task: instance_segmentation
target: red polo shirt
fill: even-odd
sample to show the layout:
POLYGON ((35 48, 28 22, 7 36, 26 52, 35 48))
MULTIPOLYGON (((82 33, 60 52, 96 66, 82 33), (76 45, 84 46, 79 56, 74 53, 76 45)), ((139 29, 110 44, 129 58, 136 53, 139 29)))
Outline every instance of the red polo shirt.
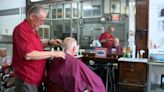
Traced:
POLYGON ((12 63, 14 70, 15 76, 20 79, 30 84, 33 84, 38 85, 41 81, 42 80, 45 67, 45 60, 25 60, 25 58, 24 58, 26 54, 35 50, 39 51, 43 51, 43 49, 42 44, 38 35, 36 31, 35 30, 35 34, 32 30, 33 30, 31 26, 29 24, 27 20, 25 19, 22 23, 15 27, 14 32, 13 30, 13 35, 12 39, 13 43, 13 56, 12 63))
MULTIPOLYGON (((113 39, 113 37, 110 33, 106 32, 105 32, 101 34, 99 39, 100 41, 104 39, 113 39)), ((113 41, 111 40, 107 41, 109 42, 102 43, 102 47, 107 48, 108 48, 108 49, 112 47, 113 43, 113 41)))

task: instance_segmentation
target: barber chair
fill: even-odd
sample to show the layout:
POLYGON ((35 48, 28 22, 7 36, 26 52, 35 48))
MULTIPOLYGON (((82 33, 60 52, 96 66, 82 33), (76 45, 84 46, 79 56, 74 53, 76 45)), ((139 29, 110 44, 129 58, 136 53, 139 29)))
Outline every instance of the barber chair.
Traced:
MULTIPOLYGON (((46 87, 46 92, 65 92, 64 88, 61 87, 55 84, 50 81, 46 81, 45 79, 45 85, 42 85, 42 87, 46 87)), ((48 68, 52 60, 50 57, 48 60, 47 58, 46 67, 46 71, 45 76, 47 76, 47 74, 48 68)), ((90 90, 86 89, 82 92, 93 92, 90 90)), ((62 50, 61 46, 60 49, 61 50, 62 50)), ((54 47, 54 49, 55 49, 55 48, 54 47)), ((57 49, 57 48, 56 47, 56 49, 57 49)))
POLYGON ((48 82, 47 85, 47 92, 64 92, 64 89, 60 87, 59 86, 54 84, 50 82, 48 82))
MULTIPOLYGON (((63 88, 62 88, 57 85, 56 85, 53 83, 49 81, 45 81, 45 85, 41 85, 44 86, 45 86, 47 91, 45 92, 65 92, 63 88)), ((46 67, 46 71, 45 76, 47 76, 47 74, 48 68, 52 60, 50 57, 48 60, 47 58, 46 67)), ((56 49, 57 49, 57 48, 56 47, 56 49)))
POLYGON ((106 88, 106 92, 112 92, 110 91, 115 92, 115 76, 114 72, 115 66, 114 68, 113 63, 103 63, 105 64, 99 63, 94 63, 96 64, 91 65, 93 64, 89 64, 89 66, 94 72, 95 70, 95 74, 96 72, 102 79, 106 79, 104 80, 103 80, 106 88))
MULTIPOLYGON (((65 92, 64 88, 61 87, 57 85, 50 82, 48 82, 47 85, 47 92, 65 92)), ((82 92, 93 92, 90 90, 86 89, 82 92)))
POLYGON ((5 65, 1 65, 1 67, 0 72, 1 70, 0 75, 0 92, 9 92, 10 90, 14 90, 15 84, 14 83, 15 79, 14 78, 14 74, 13 74, 11 66, 5 65))

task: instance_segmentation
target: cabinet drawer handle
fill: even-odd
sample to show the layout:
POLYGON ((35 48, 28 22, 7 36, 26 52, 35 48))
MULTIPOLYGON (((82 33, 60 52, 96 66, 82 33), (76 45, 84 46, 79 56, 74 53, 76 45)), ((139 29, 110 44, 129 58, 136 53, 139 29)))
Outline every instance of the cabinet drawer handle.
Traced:
POLYGON ((123 80, 124 84, 125 83, 129 82, 127 80, 123 80))
POLYGON ((134 69, 130 69, 131 72, 134 72, 134 69))
POLYGON ((130 68, 134 68, 134 64, 130 64, 130 68))

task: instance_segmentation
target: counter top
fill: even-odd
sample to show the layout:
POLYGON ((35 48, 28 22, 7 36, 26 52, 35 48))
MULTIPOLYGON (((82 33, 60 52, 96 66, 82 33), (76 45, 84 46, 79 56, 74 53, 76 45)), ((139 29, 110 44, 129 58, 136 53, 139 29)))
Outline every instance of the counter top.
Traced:
POLYGON ((148 61, 148 59, 146 58, 127 58, 121 57, 117 60, 120 61, 133 62, 140 62, 147 63, 148 61))
POLYGON ((153 65, 159 65, 163 66, 164 64, 164 62, 148 62, 148 64, 153 65))
POLYGON ((76 55, 76 58, 80 58, 84 56, 83 55, 76 55))

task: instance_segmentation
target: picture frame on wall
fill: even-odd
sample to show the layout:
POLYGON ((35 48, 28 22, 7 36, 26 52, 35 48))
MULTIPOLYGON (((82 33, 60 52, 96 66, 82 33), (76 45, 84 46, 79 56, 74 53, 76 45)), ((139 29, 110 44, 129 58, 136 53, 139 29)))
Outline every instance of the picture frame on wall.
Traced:
POLYGON ((95 51, 95 57, 102 58, 106 58, 107 56, 107 48, 96 48, 95 51))
POLYGON ((158 16, 160 17, 164 17, 164 6, 159 6, 158 9, 158 16))
POLYGON ((121 4, 120 0, 110 0, 110 13, 116 14, 114 13, 119 14, 120 14, 121 10, 121 4))

